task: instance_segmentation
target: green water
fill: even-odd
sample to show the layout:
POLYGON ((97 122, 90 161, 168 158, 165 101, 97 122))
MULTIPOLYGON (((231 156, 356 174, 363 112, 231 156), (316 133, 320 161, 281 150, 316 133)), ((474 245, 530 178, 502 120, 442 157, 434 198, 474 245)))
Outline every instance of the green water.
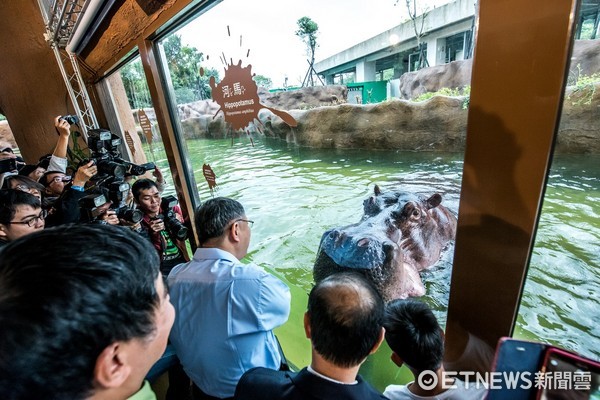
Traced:
MULTIPOLYGON (((255 141, 255 148, 244 138, 232 144, 232 140, 195 140, 187 142, 188 155, 195 174, 201 200, 211 196, 201 170, 203 162, 210 164, 216 174, 218 187, 213 195, 233 197, 245 206, 249 218, 255 221, 248 259, 265 267, 287 282, 292 292, 292 310, 288 323, 277 331, 285 352, 293 364, 302 367, 310 361, 310 345, 303 332, 302 319, 312 281, 312 267, 321 235, 326 229, 357 222, 362 214, 362 200, 372 193, 375 184, 389 189, 402 187, 415 192, 431 193, 438 192, 443 195, 443 203, 453 211, 457 211, 463 162, 461 154, 415 153, 384 151, 313 149, 290 147, 280 142, 255 141)), ((557 158, 550 181, 517 327, 516 335, 552 342, 594 358, 600 358, 600 310, 598 306, 600 253, 598 249, 600 230, 598 223, 600 193, 599 156, 557 158)), ((444 252, 440 262, 422 275, 428 292, 424 298, 433 308, 441 322, 445 325, 453 247, 444 252)), ((405 382, 411 377, 404 369, 400 371, 389 359, 390 351, 385 345, 362 367, 361 372, 380 389, 391 383, 405 382)), ((163 170, 168 170, 164 152, 153 155, 163 170)))

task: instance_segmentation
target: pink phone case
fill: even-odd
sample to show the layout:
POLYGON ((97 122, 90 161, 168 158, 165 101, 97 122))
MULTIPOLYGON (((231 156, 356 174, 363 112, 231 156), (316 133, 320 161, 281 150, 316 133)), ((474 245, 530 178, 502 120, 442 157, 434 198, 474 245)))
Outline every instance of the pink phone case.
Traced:
POLYGON ((592 360, 571 352, 555 347, 551 347, 546 350, 542 367, 540 371, 550 377, 545 388, 539 388, 537 400, 556 399, 590 399, 593 394, 595 399, 600 397, 600 362, 592 360), (560 385, 558 379, 563 379, 560 385))

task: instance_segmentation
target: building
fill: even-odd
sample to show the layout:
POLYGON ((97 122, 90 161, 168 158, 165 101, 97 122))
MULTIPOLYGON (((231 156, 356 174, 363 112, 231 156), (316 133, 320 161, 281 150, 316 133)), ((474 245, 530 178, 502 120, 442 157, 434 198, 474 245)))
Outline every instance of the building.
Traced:
MULTIPOLYGON (((419 49, 412 20, 408 21, 343 51, 316 63, 315 68, 318 73, 324 76, 327 84, 340 84, 352 82, 363 82, 389 80, 399 78, 403 73, 418 70, 419 49)), ((425 16, 422 38, 422 45, 428 67, 468 58, 472 52, 472 34, 474 26, 475 5, 473 0, 459 0, 430 10, 425 16)), ((417 25, 421 22, 422 15, 417 17, 417 25)))

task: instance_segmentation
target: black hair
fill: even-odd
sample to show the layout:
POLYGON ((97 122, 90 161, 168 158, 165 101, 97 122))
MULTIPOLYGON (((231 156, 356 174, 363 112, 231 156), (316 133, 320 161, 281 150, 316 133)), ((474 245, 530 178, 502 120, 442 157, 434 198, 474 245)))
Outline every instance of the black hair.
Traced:
POLYGON ((29 193, 18 190, 10 189, 2 189, 0 192, 0 224, 7 224, 11 222, 15 215, 17 206, 23 205, 27 205, 33 208, 41 208, 41 204, 38 198, 29 193))
POLYGON ((23 399, 85 399, 93 393, 95 363, 102 351, 114 342, 150 338, 156 331, 155 311, 161 302, 154 283, 159 275, 159 258, 151 243, 128 229, 103 225, 83 224, 79 225, 65 225, 33 233, 8 244, 0 253, 0 364, 0 398, 4 400, 23 399))
POLYGON ((133 196, 136 201, 139 201, 139 197, 141 193, 142 190, 146 190, 150 189, 154 187, 158 189, 156 182, 150 179, 144 178, 145 179, 140 179, 135 182, 134 183, 131 188, 133 196))
POLYGON ((18 185, 20 184, 25 186, 30 189, 36 189, 42 194, 44 190, 44 186, 38 182, 28 176, 19 174, 20 175, 10 175, 5 177, 2 187, 4 189, 11 189, 11 182, 16 181, 18 185))
POLYGON ((370 354, 380 337, 383 320, 384 303, 380 295, 370 282, 361 275, 354 272, 335 273, 324 279, 314 286, 309 295, 307 311, 311 330, 311 341, 316 351, 327 360, 337 366, 346 368, 358 365, 370 354))
POLYGON ((196 228, 200 245, 202 245, 211 239, 219 237, 223 234, 226 227, 233 219, 245 217, 245 211, 243 206, 238 201, 224 197, 217 197, 208 200, 198 207, 195 213, 194 221, 196 228))
POLYGON ((413 299, 397 299, 388 303, 385 311, 384 326, 386 330, 385 337, 390 348, 409 366, 419 372, 427 370, 434 371, 440 368, 443 359, 444 349, 444 341, 442 331, 435 316, 427 304, 413 299))
POLYGON ((48 175, 53 174, 57 174, 57 173, 65 175, 66 174, 62 171, 50 170, 52 171, 47 171, 40 177, 39 182, 41 184, 45 187, 48 187, 49 185, 48 179, 48 175))

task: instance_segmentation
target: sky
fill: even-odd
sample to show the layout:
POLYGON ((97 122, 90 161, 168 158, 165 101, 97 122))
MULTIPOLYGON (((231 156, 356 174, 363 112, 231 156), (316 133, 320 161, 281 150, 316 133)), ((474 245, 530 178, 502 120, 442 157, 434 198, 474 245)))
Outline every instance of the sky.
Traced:
MULTIPOLYGON (((405 0, 401 0, 396 6, 394 0, 224 0, 178 31, 181 35, 183 44, 193 46, 205 55, 205 65, 217 68, 223 78, 225 66, 219 58, 223 52, 229 62, 241 60, 243 66, 251 64, 253 73, 271 78, 273 82, 273 87, 282 87, 287 76, 289 86, 300 86, 308 68, 306 44, 294 33, 298 29, 297 20, 306 15, 318 24, 317 42, 319 46, 316 51, 315 59, 317 62, 400 24, 408 19, 405 0)), ((417 0, 417 6, 431 8, 445 4, 449 0, 417 0)))

